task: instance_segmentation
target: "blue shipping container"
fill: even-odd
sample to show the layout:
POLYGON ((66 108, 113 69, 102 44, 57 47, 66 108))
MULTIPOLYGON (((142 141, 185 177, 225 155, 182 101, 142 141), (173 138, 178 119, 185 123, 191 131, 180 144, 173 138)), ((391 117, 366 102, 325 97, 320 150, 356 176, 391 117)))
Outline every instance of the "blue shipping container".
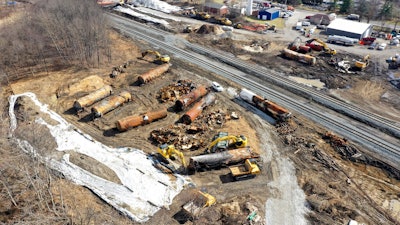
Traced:
POLYGON ((279 10, 274 8, 269 8, 271 9, 259 11, 258 18, 258 19, 265 20, 273 20, 279 17, 279 10))

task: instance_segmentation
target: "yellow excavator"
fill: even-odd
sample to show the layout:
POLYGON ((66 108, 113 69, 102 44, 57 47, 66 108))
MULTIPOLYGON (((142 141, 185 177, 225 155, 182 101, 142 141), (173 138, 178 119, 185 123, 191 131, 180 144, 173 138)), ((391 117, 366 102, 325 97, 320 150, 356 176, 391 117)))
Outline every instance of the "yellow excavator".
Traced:
POLYGON ((152 61, 159 64, 165 63, 169 63, 170 59, 170 56, 168 55, 162 55, 157 51, 151 50, 147 50, 143 52, 142 53, 142 57, 143 59, 146 55, 150 54, 155 55, 156 58, 152 61))
POLYGON ((309 44, 312 43, 314 41, 322 45, 322 47, 325 53, 331 55, 336 55, 336 53, 337 53, 335 49, 330 48, 325 42, 317 38, 313 38, 315 39, 311 39, 305 42, 309 44))
POLYGON ((163 144, 158 148, 158 152, 163 158, 165 162, 166 160, 166 164, 162 164, 173 172, 182 172, 186 171, 187 165, 183 153, 176 149, 174 145, 163 144), (177 164, 174 160, 179 159, 181 163, 181 165, 177 164))
POLYGON ((369 60, 370 56, 369 54, 365 56, 364 56, 362 60, 359 60, 355 61, 354 66, 356 69, 361 71, 365 70, 368 65, 369 65, 369 60))
POLYGON ((206 151, 207 152, 216 153, 214 152, 224 151, 228 149, 229 148, 242 148, 247 146, 248 144, 247 139, 245 136, 241 135, 236 136, 232 135, 228 135, 228 133, 226 132, 219 132, 218 134, 214 136, 213 140, 209 146, 208 147, 206 151))

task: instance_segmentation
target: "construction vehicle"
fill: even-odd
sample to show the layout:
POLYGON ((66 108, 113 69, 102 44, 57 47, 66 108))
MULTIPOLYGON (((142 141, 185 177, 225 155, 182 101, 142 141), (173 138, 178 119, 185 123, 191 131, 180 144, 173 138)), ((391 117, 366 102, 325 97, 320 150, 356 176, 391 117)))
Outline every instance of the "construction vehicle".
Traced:
POLYGON ((244 164, 242 165, 233 166, 229 167, 231 175, 235 180, 239 180, 249 178, 253 178, 257 175, 260 174, 260 170, 255 160, 253 159, 246 159, 244 164))
POLYGON ((290 50, 305 54, 306 53, 310 52, 311 50, 311 48, 309 46, 301 45, 302 41, 300 37, 296 37, 295 40, 288 45, 288 49, 290 49, 290 50))
POLYGON ((314 41, 320 44, 321 44, 322 48, 326 54, 333 55, 335 55, 337 53, 335 49, 329 48, 327 44, 323 41, 317 38, 313 38, 315 39, 311 39, 305 42, 309 44, 310 44, 314 41))
POLYGON ((216 198, 208 193, 199 190, 194 192, 191 196, 193 196, 192 200, 191 200, 182 206, 182 208, 186 214, 188 214, 191 219, 199 215, 204 208, 209 207, 215 204, 216 202, 216 198))
POLYGON ((241 23, 237 23, 233 24, 233 27, 237 29, 242 29, 243 28, 243 24, 241 23))
POLYGON ((216 18, 217 23, 221 24, 222 25, 230 26, 232 25, 232 21, 227 18, 223 17, 221 18, 216 18))
POLYGON ((227 150, 229 148, 242 148, 247 146, 247 139, 245 136, 241 135, 236 136, 232 135, 228 135, 228 133, 226 132, 219 132, 218 134, 214 136, 213 140, 205 152, 209 152, 213 153, 227 150))
POLYGON ((192 33, 193 31, 193 29, 191 25, 188 25, 184 28, 183 33, 192 33))
POLYGON ((162 157, 162 165, 166 167, 172 171, 173 172, 182 173, 180 172, 185 172, 187 167, 186 161, 184 157, 183 153, 176 149, 174 145, 163 144, 158 148, 158 152, 162 157), (181 163, 181 165, 177 164, 174 160, 179 159, 181 163))
POLYGON ((398 54, 397 53, 394 57, 390 57, 387 59, 386 60, 386 61, 388 64, 389 69, 398 69, 396 68, 400 67, 400 55, 398 54))
POLYGON ((355 61, 354 66, 355 69, 358 70, 362 71, 366 69, 365 68, 369 65, 369 60, 370 56, 369 54, 365 56, 364 56, 362 60, 359 60, 355 61))
POLYGON ((149 54, 155 55, 156 58, 152 61, 159 64, 165 63, 169 63, 170 59, 170 56, 168 55, 162 55, 157 51, 151 50, 147 50, 143 52, 142 53, 142 58, 146 58, 144 57, 149 54))
POLYGON ((200 20, 206 20, 210 19, 211 16, 208 13, 204 12, 199 12, 195 10, 192 10, 190 15, 191 17, 192 18, 200 20))

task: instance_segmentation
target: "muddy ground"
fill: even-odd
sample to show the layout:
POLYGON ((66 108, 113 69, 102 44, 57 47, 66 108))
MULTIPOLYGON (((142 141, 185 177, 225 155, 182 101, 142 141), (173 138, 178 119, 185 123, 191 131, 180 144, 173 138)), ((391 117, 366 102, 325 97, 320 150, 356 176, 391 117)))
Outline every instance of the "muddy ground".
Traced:
MULTIPOLYGON (((293 165, 297 181, 306 195, 305 207, 309 210, 307 216, 309 224, 345 224, 350 218, 368 224, 400 224, 399 182, 383 169, 360 162, 352 162, 329 144, 329 140, 324 137, 326 130, 295 113, 289 124, 274 126, 254 115, 252 111, 236 103, 230 91, 217 94, 217 102, 202 113, 204 114, 218 113, 228 115, 235 111, 239 116, 239 120, 227 119, 222 123, 212 123, 197 136, 192 139, 201 144, 198 150, 184 151, 187 156, 200 154, 216 132, 227 131, 232 134, 244 134, 249 140, 250 145, 262 154, 262 174, 253 179, 237 182, 225 179, 230 171, 226 168, 198 173, 190 177, 199 187, 206 190, 217 198, 217 204, 204 210, 203 215, 195 219, 196 224, 232 224, 247 223, 246 218, 250 213, 249 204, 256 207, 260 216, 264 218, 267 213, 265 205, 266 201, 282 197, 283 191, 270 185, 278 181, 283 167, 279 166, 281 160, 289 158, 293 165)), ((83 70, 74 68, 52 73, 48 75, 42 74, 27 80, 21 80, 10 85, 8 92, 19 93, 32 90, 44 102, 78 128, 102 143, 113 146, 129 146, 139 148, 149 153, 155 152, 158 144, 150 139, 150 131, 177 125, 183 134, 190 127, 177 123, 183 113, 172 110, 173 101, 162 103, 157 99, 157 94, 160 89, 181 80, 191 80, 196 85, 209 85, 211 80, 216 80, 225 87, 240 88, 231 82, 178 60, 171 59, 172 66, 167 74, 144 85, 137 85, 136 79, 142 73, 158 65, 139 58, 147 43, 134 43, 113 33, 114 47, 113 63, 100 68, 83 70), (70 108, 76 99, 96 89, 104 84, 111 84, 116 92, 127 90, 132 94, 134 100, 100 118, 93 120, 88 110, 78 115, 70 108), (138 127, 122 133, 115 129, 116 120, 128 115, 134 115, 160 108, 169 108, 167 117, 148 125, 138 127), (110 78, 112 67, 120 65, 128 61, 133 61, 126 71, 115 78, 110 78), (78 83, 84 86, 73 86, 78 83)), ((202 44, 211 43, 212 47, 216 47, 276 70, 307 78, 318 78, 325 82, 330 90, 325 90, 348 100, 355 102, 379 112, 379 107, 390 105, 386 115, 390 115, 394 118, 399 116, 396 105, 382 99, 382 94, 387 93, 398 97, 396 90, 378 74, 376 66, 387 66, 373 63, 364 73, 346 75, 341 74, 325 63, 326 57, 319 58, 317 66, 310 67, 279 57, 279 49, 286 47, 288 43, 256 38, 246 42, 221 39, 209 42, 206 35, 189 34, 189 39, 202 44), (243 46, 255 43, 262 46, 268 42, 267 50, 261 54, 243 50, 243 46)), ((62 179, 57 181, 62 188, 69 215, 78 218, 86 213, 104 213, 118 219, 118 224, 136 224, 119 215, 86 189, 72 184, 62 179)), ((178 195, 169 209, 162 209, 145 224, 179 224, 178 220, 180 208, 188 199, 188 193, 185 191, 178 195)), ((112 173, 102 172, 100 164, 92 163, 83 156, 73 155, 71 161, 110 180, 117 181, 112 173)), ((284 219, 283 224, 291 224, 284 219)), ((361 152, 362 148, 355 146, 361 152)), ((194 136, 186 134, 189 138, 194 136)), ((215 36, 209 36, 215 40, 215 36)))

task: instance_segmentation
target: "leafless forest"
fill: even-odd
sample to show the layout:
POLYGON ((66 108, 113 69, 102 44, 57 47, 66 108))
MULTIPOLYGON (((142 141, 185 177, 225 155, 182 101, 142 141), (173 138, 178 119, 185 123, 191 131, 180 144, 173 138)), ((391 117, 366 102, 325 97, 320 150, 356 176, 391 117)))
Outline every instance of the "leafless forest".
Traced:
POLYGON ((107 23, 105 17, 102 13, 102 9, 98 7, 95 1, 86 1, 72 0, 68 1, 58 0, 36 0, 35 4, 25 4, 24 9, 19 9, 14 17, 12 23, 4 25, 0 34, 0 67, 2 67, 6 75, 8 80, 12 80, 34 74, 37 71, 46 71, 69 65, 76 65, 86 67, 96 67, 102 62, 111 60, 111 54, 110 50, 111 44, 107 36, 107 23))

